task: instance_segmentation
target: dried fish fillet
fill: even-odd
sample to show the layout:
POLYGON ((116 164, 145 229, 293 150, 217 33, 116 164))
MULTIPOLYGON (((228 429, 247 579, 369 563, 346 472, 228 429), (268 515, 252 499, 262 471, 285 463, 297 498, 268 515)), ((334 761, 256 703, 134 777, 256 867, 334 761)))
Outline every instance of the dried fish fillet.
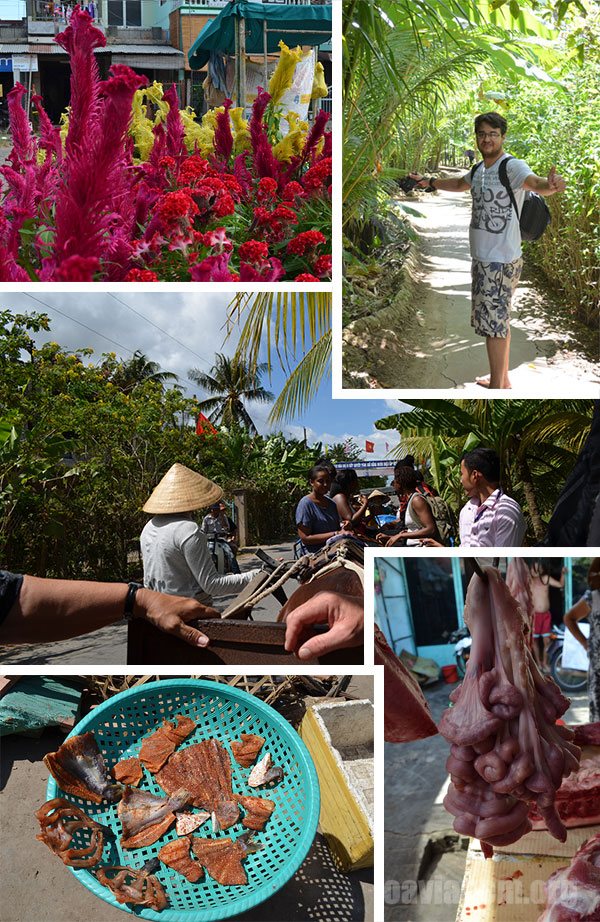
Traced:
POLYGON ((113 783, 93 733, 89 732, 67 739, 56 752, 47 754, 44 758, 44 762, 62 790, 69 794, 98 803, 105 799, 112 803, 118 800, 123 790, 121 785, 113 783))
POLYGON ((112 773, 114 778, 119 782, 126 784, 137 786, 141 780, 143 775, 142 767, 139 758, 133 758, 125 759, 120 761, 113 766, 112 773))
POLYGON ((156 780, 168 794, 173 794, 183 786, 191 793, 190 803, 201 809, 214 812, 220 828, 227 829, 239 819, 239 808, 232 793, 231 776, 231 766, 228 754, 217 740, 209 739, 185 748, 173 754, 167 763, 156 775, 156 780))
POLYGON ((152 909, 158 912, 164 909, 168 904, 165 892, 161 884, 155 876, 150 873, 150 867, 154 867, 156 862, 152 861, 141 869, 135 869, 125 866, 110 866, 99 868, 95 873, 96 877, 101 884, 108 887, 112 891, 118 902, 123 904, 128 903, 152 909))
POLYGON ((104 833, 110 831, 89 817, 78 807, 63 798, 54 798, 43 805, 35 814, 41 826, 41 833, 36 838, 47 845, 67 866, 79 868, 88 868, 98 863, 101 857, 104 844, 104 833), (70 847, 74 836, 79 830, 90 829, 90 840, 88 846, 70 847))
POLYGON ((260 850, 265 846, 251 843, 249 834, 234 840, 228 837, 220 839, 208 839, 192 837, 192 849, 210 876, 219 883, 223 885, 243 885, 247 883, 247 877, 241 862, 252 852, 260 850))
POLYGON ((160 850, 158 854, 159 859, 165 864, 184 876, 190 882, 194 883, 204 878, 204 871, 201 864, 190 856, 191 836, 186 836, 177 839, 164 845, 160 850))
POLYGON ((187 790, 180 788, 167 800, 138 789, 127 787, 118 808, 118 814, 122 824, 123 832, 121 839, 121 846, 126 849, 132 849, 147 846, 157 841, 170 827, 175 821, 175 811, 189 803, 190 795, 187 790))
POLYGON ((195 722, 185 715, 175 715, 176 724, 165 720, 160 728, 144 740, 141 747, 139 759, 149 771, 156 773, 165 763, 180 743, 190 735, 196 728, 195 722))
POLYGON ((250 796, 237 796, 238 803, 245 809, 245 815, 243 819, 243 824, 246 828, 254 830, 262 830, 275 808, 275 802, 270 799, 250 796))
POLYGON ((206 822, 210 817, 209 812, 189 813, 185 813, 181 812, 176 814, 176 832, 178 836, 182 836, 187 835, 193 832, 206 822))
POLYGON ((236 740, 231 742, 231 750, 238 764, 243 767, 250 767, 255 760, 260 750, 264 744, 265 739, 258 735, 241 733, 241 740, 236 740))
POLYGON ((283 777, 283 769, 279 766, 272 766, 272 756, 267 752, 264 757, 253 767, 248 778, 248 785, 255 788, 264 785, 273 781, 280 781, 283 777))

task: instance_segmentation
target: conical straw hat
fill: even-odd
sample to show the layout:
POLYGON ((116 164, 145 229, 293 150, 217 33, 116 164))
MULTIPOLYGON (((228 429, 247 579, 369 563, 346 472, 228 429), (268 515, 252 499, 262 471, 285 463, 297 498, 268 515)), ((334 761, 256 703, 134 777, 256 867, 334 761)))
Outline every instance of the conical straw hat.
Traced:
POLYGON ((387 495, 381 491, 377 489, 375 489, 369 494, 368 498, 369 500, 374 498, 379 497, 387 498, 387 495))
POLYGON ((179 463, 175 463, 167 472, 156 487, 143 507, 143 511, 153 514, 173 514, 183 512, 188 512, 207 507, 220 499, 223 495, 223 490, 209 479, 179 463))

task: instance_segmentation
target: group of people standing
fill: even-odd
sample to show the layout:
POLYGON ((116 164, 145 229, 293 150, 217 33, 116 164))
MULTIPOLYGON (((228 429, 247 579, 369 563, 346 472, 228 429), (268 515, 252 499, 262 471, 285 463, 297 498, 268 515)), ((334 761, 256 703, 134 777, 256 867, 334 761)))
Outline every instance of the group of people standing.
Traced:
POLYGON ((357 536, 369 542, 390 547, 398 545, 444 546, 459 543, 465 547, 516 547, 522 545, 526 530, 526 523, 520 505, 504 491, 501 485, 500 458, 494 450, 482 446, 463 454, 460 465, 461 485, 468 499, 459 514, 458 529, 448 504, 425 481, 422 473, 414 467, 414 457, 408 455, 395 465, 392 486, 399 502, 394 521, 381 524, 381 516, 377 513, 386 511, 385 495, 376 489, 370 496, 361 493, 356 471, 352 469, 337 470, 329 461, 321 460, 309 473, 310 493, 301 499, 296 510, 296 522, 302 553, 313 553, 321 548, 330 540, 345 534, 357 536))

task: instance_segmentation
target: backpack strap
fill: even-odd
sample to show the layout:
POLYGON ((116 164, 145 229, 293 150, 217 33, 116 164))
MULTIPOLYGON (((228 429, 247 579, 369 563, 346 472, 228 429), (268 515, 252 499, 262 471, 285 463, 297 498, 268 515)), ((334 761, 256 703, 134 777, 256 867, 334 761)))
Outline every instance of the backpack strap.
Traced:
POLYGON ((501 183, 507 191, 516 214, 518 220, 520 216, 512 188, 508 179, 507 169, 507 165, 510 160, 515 159, 513 156, 509 155, 501 161, 498 172, 499 178, 501 183))
POLYGON ((473 180, 473 177, 478 168, 483 164, 483 161, 477 161, 471 168, 469 172, 469 173, 471 180, 471 184, 473 180))

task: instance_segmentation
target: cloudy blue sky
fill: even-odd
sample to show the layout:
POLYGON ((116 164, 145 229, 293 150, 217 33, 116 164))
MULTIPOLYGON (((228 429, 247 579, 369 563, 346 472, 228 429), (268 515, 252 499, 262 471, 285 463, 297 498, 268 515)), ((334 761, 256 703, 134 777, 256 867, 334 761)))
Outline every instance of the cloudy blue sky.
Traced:
MULTIPOLYGON (((235 349, 237 333, 227 338, 224 324, 230 296, 226 293, 174 293, 118 292, 113 295, 102 292, 67 293, 46 291, 38 293, 0 293, 0 308, 20 312, 48 313, 51 321, 50 333, 36 334, 37 342, 54 341, 71 350, 92 347, 95 353, 89 361, 100 361, 103 352, 113 352, 126 359, 138 348, 164 369, 176 373, 189 395, 201 396, 198 386, 186 379, 191 367, 209 371, 214 362, 215 352, 231 355, 235 349)), ((277 429, 301 438, 305 427, 309 445, 319 441, 329 445, 352 436, 363 449, 366 439, 375 442, 375 452, 364 457, 382 461, 398 443, 397 431, 378 432, 373 425, 376 420, 406 407, 398 401, 386 401, 369 398, 357 400, 332 400, 329 379, 321 387, 315 400, 302 416, 277 429)), ((249 411, 261 434, 272 430, 267 421, 270 404, 249 405, 249 411)), ((274 368, 271 383, 265 378, 264 385, 277 395, 286 378, 279 368, 274 368)))

